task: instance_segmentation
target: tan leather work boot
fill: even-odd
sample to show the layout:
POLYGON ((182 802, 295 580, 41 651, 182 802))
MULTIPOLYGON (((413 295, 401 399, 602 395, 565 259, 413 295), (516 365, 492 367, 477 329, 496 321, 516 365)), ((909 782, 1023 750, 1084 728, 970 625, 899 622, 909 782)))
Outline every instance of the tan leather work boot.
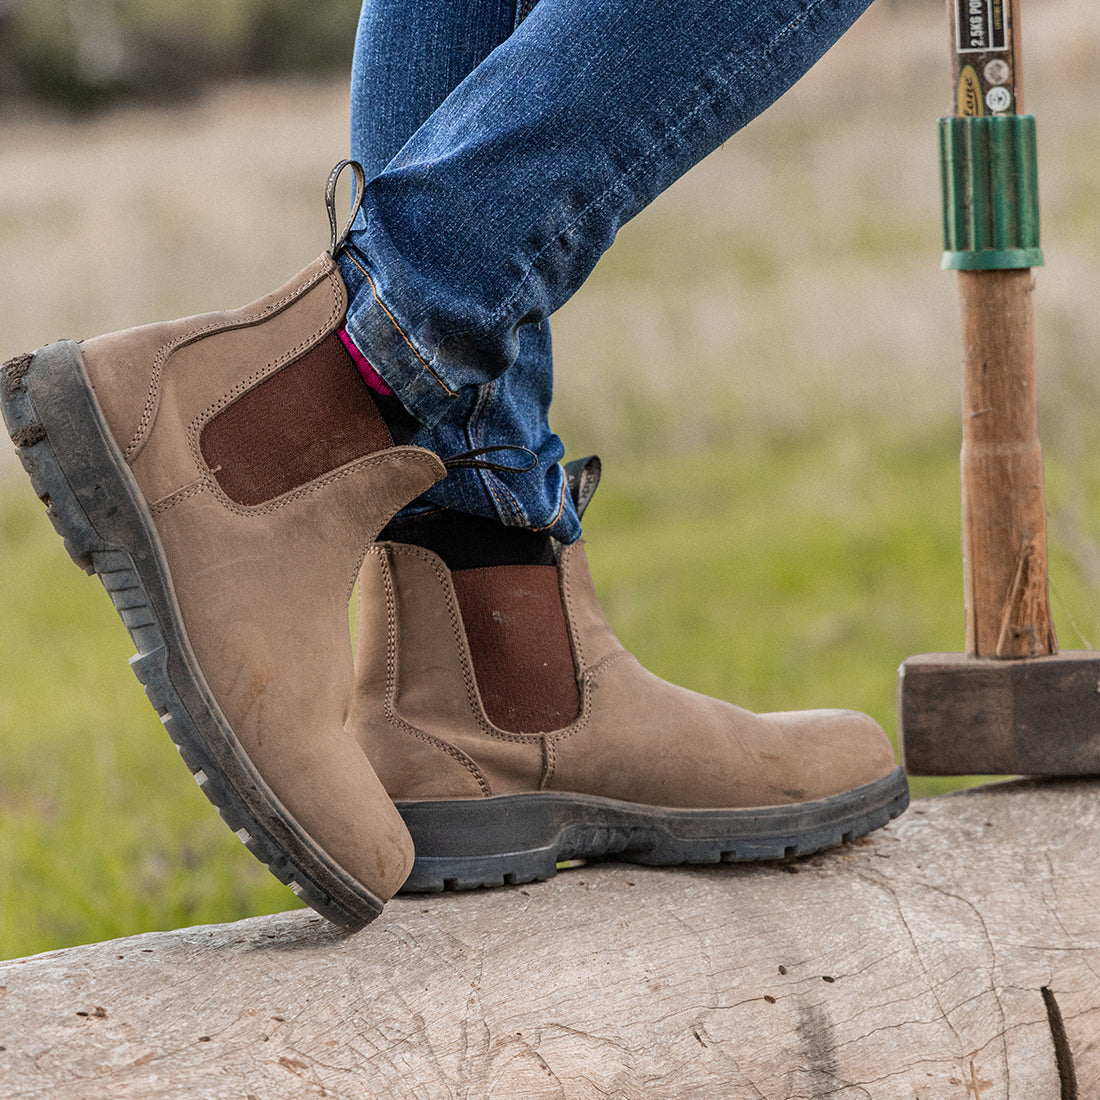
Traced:
POLYGON ((354 681, 347 603, 365 549, 392 514, 445 474, 441 461, 424 450, 393 446, 388 428, 335 334, 346 312, 346 290, 334 258, 338 244, 334 230, 333 248, 278 291, 241 309, 138 328, 76 343, 59 342, 5 364, 0 382, 0 407, 24 465, 74 561, 101 578, 139 651, 131 663, 181 755, 211 801, 252 852, 314 908, 341 926, 356 929, 372 919, 405 879, 413 857, 408 832, 363 754, 343 728, 354 681))
MULTIPOLYGON (((412 831, 417 856, 405 890, 426 891, 517 883, 554 876, 558 860, 606 855, 647 864, 710 863, 782 858, 833 846, 884 825, 908 805, 907 781, 881 728, 866 715, 845 710, 758 715, 664 682, 645 670, 620 644, 603 616, 591 581, 582 542, 560 548, 558 565, 499 566, 451 572, 434 552, 407 543, 379 542, 367 554, 360 575, 360 624, 355 701, 349 724, 412 831)), ((589 465, 582 511, 599 474, 589 465)))

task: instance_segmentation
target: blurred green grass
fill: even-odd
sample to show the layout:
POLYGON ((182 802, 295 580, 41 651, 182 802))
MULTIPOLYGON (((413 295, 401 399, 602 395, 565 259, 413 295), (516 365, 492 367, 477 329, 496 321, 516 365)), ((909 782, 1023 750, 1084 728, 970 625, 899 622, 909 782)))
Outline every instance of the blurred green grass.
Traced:
MULTIPOLYGON (((937 14, 879 5, 800 87, 629 225, 581 293, 553 321, 559 374, 554 421, 572 456, 597 451, 605 461, 605 480, 584 524, 600 595, 621 638, 659 675, 755 709, 838 705, 867 710, 893 734, 896 665, 912 653, 963 648, 958 486, 957 312, 952 278, 940 272, 934 119, 942 105, 942 32, 937 14)), ((191 781, 125 663, 132 649, 102 590, 69 562, 38 503, 8 458, 0 462, 0 958, 135 932, 283 910, 297 902, 244 851, 191 781)), ((42 342, 245 301, 269 290, 325 247, 319 185, 346 142, 346 91, 336 84, 247 84, 218 90, 185 110, 130 109, 79 125, 56 119, 0 123, 0 256, 11 273, 0 333, 4 355, 42 342)), ((1053 607, 1062 645, 1086 649, 1100 640, 1100 502, 1098 372, 1096 165, 1100 165, 1100 129, 1086 106, 1063 94, 1100 57, 1100 19, 1076 0, 1051 0, 1033 39, 1047 259, 1037 297, 1042 431, 1047 459, 1053 607)), ((916 780, 914 794, 934 794, 954 781, 916 780)))

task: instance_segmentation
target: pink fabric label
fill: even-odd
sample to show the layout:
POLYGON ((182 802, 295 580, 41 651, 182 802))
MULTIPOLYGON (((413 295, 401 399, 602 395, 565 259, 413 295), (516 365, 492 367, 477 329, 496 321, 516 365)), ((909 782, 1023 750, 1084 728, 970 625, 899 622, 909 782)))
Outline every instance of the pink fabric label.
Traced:
POLYGON ((341 327, 337 334, 351 357, 364 381, 370 389, 382 396, 394 396, 394 392, 386 383, 361 353, 348 334, 345 328, 341 327))

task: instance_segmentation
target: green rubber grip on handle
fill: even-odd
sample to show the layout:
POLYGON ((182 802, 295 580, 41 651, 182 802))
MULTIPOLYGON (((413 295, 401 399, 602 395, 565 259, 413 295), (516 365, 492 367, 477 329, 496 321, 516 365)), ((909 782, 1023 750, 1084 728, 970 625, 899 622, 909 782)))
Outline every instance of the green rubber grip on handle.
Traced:
POLYGON ((944 257, 941 268, 951 270, 1000 270, 1043 266, 1040 244, 1036 131, 1034 115, 997 115, 979 117, 948 117, 939 119, 940 159, 943 208, 944 257))

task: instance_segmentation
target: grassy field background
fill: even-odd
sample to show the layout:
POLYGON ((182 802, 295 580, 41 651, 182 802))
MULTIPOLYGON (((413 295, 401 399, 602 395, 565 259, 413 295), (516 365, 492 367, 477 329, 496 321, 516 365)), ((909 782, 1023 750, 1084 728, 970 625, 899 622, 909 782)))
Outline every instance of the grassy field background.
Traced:
MULTIPOLYGON (((624 641, 658 674, 757 709, 841 704, 869 711, 893 734, 895 667, 910 653, 963 648, 958 504, 958 319, 953 277, 941 272, 935 119, 949 103, 942 15, 935 6, 879 3, 797 88, 631 223, 580 294, 554 320, 559 379, 554 422, 572 454, 600 453, 606 478, 585 527, 604 606, 624 641)), ((0 450, 0 958, 91 940, 284 909, 295 900, 244 852, 190 780, 124 663, 132 650, 103 592, 71 565, 9 454, 0 450)), ((346 148, 346 94, 341 82, 228 86, 181 108, 125 108, 77 123, 46 115, 0 121, 0 253, 6 274, 0 345, 10 355, 48 341, 248 301, 273 288, 326 247, 323 177, 346 148)), ((1100 60, 1100 14, 1091 0, 1035 0, 1027 29, 1029 107, 1038 115, 1046 268, 1038 273, 1037 330, 1056 626, 1065 647, 1090 648, 1100 639, 1100 476, 1097 472, 1100 320, 1100 113, 1087 93, 1100 60)), ((953 784, 915 780, 914 794, 931 795, 953 784)))

